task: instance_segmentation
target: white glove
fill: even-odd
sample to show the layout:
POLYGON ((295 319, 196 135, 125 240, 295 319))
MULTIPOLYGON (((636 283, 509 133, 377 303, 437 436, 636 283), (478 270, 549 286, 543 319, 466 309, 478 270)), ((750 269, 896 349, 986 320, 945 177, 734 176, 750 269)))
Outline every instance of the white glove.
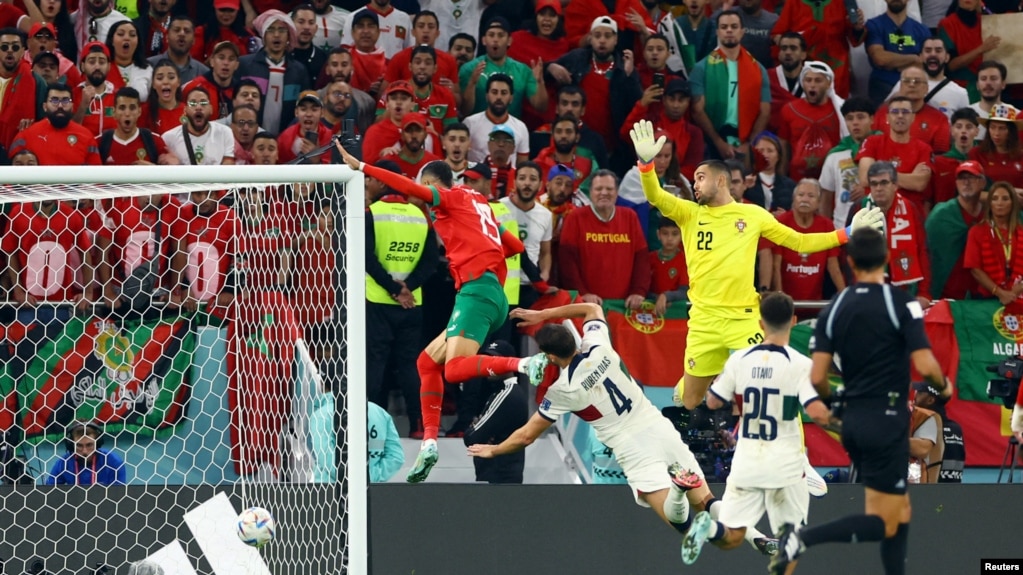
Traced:
POLYGON ((850 236, 858 229, 869 227, 883 233, 885 220, 884 215, 880 208, 876 207, 860 210, 854 216, 848 230, 850 236))
POLYGON ((666 137, 662 136, 655 141, 654 138, 654 129, 652 123, 647 120, 639 120, 630 131, 630 135, 634 145, 636 153, 640 161, 645 164, 650 163, 659 152, 666 141, 666 137))

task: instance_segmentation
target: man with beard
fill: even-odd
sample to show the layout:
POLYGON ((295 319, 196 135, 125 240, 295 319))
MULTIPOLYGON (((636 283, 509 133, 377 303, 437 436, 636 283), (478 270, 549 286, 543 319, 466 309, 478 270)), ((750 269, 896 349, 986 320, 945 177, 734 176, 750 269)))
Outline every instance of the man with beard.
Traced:
MULTIPOLYGON (((889 101, 884 112, 887 116, 887 133, 877 134, 869 137, 864 141, 855 157, 859 174, 858 181, 862 186, 867 180, 867 173, 873 162, 898 160, 896 184, 903 196, 917 206, 922 214, 927 215, 931 203, 927 192, 932 173, 931 164, 933 151, 930 146, 912 136, 911 127, 915 116, 911 101, 903 96, 897 96, 889 101)), ((883 114, 880 109, 874 117, 874 126, 878 126, 878 118, 883 114)))
MULTIPOLYGON (((1002 94, 1007 85, 1007 69, 1005 65, 996 61, 991 60, 982 62, 979 68, 976 85, 976 89, 980 95, 980 99, 970 106, 982 119, 990 116, 990 111, 994 106, 1002 104, 1002 94)), ((977 140, 982 140, 986 134, 986 127, 981 126, 977 135, 977 140)))
POLYGON ((379 46, 383 51, 385 58, 389 59, 405 48, 412 45, 412 36, 410 32, 412 28, 412 22, 409 14, 392 6, 391 0, 370 0, 366 6, 352 12, 348 19, 348 24, 344 36, 345 41, 349 42, 351 38, 357 37, 355 26, 368 12, 375 16, 374 20, 379 28, 379 46))
POLYGON ((253 148, 255 137, 261 130, 258 124, 258 113, 254 107, 246 104, 237 107, 232 115, 231 127, 235 142, 235 164, 256 164, 253 155, 253 148))
POLYGON ((381 30, 379 18, 376 12, 368 10, 361 10, 352 15, 352 34, 349 47, 353 70, 350 81, 354 87, 367 92, 370 96, 378 97, 384 85, 384 80, 388 59, 384 48, 379 45, 381 30))
POLYGON ((844 97, 848 97, 850 88, 850 45, 858 46, 862 43, 865 32, 863 11, 857 9, 857 22, 850 22, 845 5, 841 3, 832 2, 826 3, 800 2, 786 2, 772 32, 776 42, 784 32, 793 31, 803 33, 808 49, 808 58, 825 62, 834 70, 836 77, 834 84, 835 92, 844 97))
POLYGON ((483 112, 490 103, 486 100, 490 77, 500 74, 512 79, 509 83, 513 88, 510 101, 506 104, 511 115, 519 118, 523 112, 523 102, 527 99, 535 110, 542 113, 547 110, 548 98, 544 82, 544 63, 539 60, 527 64, 515 60, 507 56, 507 51, 511 43, 511 26, 504 17, 496 17, 488 23, 482 38, 482 43, 487 50, 484 54, 462 65, 459 71, 460 90, 462 91, 462 111, 467 115, 483 112))
POLYGON ((553 132, 551 139, 551 145, 540 151, 535 160, 538 165, 543 168, 543 172, 547 173, 556 165, 560 164, 568 166, 573 170, 574 176, 573 187, 577 189, 589 190, 589 176, 599 168, 593 159, 578 149, 579 135, 576 120, 570 116, 559 116, 552 123, 553 132))
MULTIPOLYGON (((914 119, 910 129, 910 133, 912 137, 930 146, 935 153, 944 153, 950 149, 950 127, 948 117, 936 108, 926 104, 925 99, 928 92, 927 75, 920 64, 911 64, 904 69, 901 74, 901 95, 910 101, 914 115, 914 119)), ((887 107, 881 106, 875 118, 874 129, 883 131, 885 127, 883 113, 887 107)))
POLYGON ((239 65, 239 51, 237 46, 229 41, 221 41, 214 48, 208 60, 209 71, 182 86, 182 91, 186 92, 195 87, 202 86, 210 93, 212 106, 214 111, 214 120, 229 116, 234 108, 232 102, 237 85, 235 78, 235 72, 239 65))
POLYGON ((140 16, 134 20, 139 32, 139 42, 147 58, 161 54, 167 50, 168 39, 172 10, 176 4, 176 0, 149 0, 148 4, 149 8, 148 13, 140 16))
POLYGON ((474 58, 476 53, 477 42, 474 35, 460 33, 452 36, 448 42, 448 52, 454 57, 459 69, 474 58))
POLYGON ((488 166, 492 174, 492 195, 488 199, 493 200, 505 197, 513 191, 516 173, 513 150, 516 144, 516 135, 508 125, 499 124, 494 126, 490 133, 487 145, 489 153, 482 163, 488 166))
POLYGON ((594 19, 591 25, 590 46, 573 50, 548 67, 548 71, 561 85, 570 84, 578 85, 587 97, 586 112, 578 118, 602 136, 606 148, 613 153, 619 141, 617 134, 625 119, 641 95, 642 91, 638 76, 635 72, 634 57, 631 50, 624 50, 620 56, 615 53, 618 41, 618 26, 612 18, 604 16, 594 19))
POLYGON ((261 125, 269 131, 278 133, 294 121, 298 95, 312 87, 310 77, 304 65, 289 55, 291 37, 296 34, 293 22, 283 13, 278 10, 268 10, 255 19, 253 25, 260 33, 264 46, 254 53, 241 57, 236 76, 242 79, 253 79, 266 97, 261 112, 261 125))
POLYGON ((424 145, 427 135, 427 128, 428 120, 423 114, 416 112, 405 114, 402 123, 401 141, 402 145, 401 150, 392 159, 400 168, 402 174, 410 178, 416 178, 423 166, 433 161, 441 160, 440 157, 424 149, 424 145))
POLYGON ((10 149, 12 141, 17 133, 31 125, 40 116, 47 90, 47 83, 42 77, 32 72, 30 67, 21 65, 26 44, 24 33, 15 28, 0 28, 0 85, 0 144, 6 149, 10 149))
POLYGON ((968 106, 955 111, 952 115, 951 122, 951 131, 952 145, 949 151, 942 155, 935 156, 933 160, 932 191, 932 199, 935 206, 956 197, 957 193, 957 179, 956 174, 960 165, 967 160, 970 150, 975 146, 975 142, 980 126, 979 118, 974 110, 968 106))
MULTIPOLYGON (((840 248, 836 247, 828 250, 814 253, 802 253, 780 246, 772 246, 773 257, 772 290, 784 292, 796 300, 823 300, 825 271, 839 292, 845 288, 845 282, 839 263, 840 248)), ((821 187, 817 180, 810 178, 799 180, 793 195, 792 209, 777 217, 779 222, 801 233, 824 233, 833 231, 835 227, 829 218, 818 214, 821 196, 821 187)), ((802 319, 816 316, 816 309, 810 313, 796 314, 802 319)))
MULTIPOLYGON (((458 107, 454 96, 448 88, 432 80, 436 77, 438 53, 434 48, 426 45, 420 45, 412 49, 412 54, 409 66, 413 88, 415 92, 414 97, 419 112, 426 115, 431 122, 431 134, 440 134, 443 130, 444 126, 458 121, 458 107)), ((377 113, 382 113, 382 107, 378 105, 377 113)))
POLYGON ((690 86, 693 98, 692 118, 714 148, 711 152, 721 159, 750 156, 750 139, 765 129, 770 113, 770 90, 766 71, 740 43, 744 34, 741 16, 734 10, 726 10, 717 18, 717 34, 719 46, 711 55, 697 63, 690 78, 690 86))
MULTIPOLYGON (((296 122, 287 128, 279 135, 278 140, 280 155, 279 159, 281 163, 287 163, 299 156, 328 143, 332 136, 331 131, 321 123, 323 105, 316 91, 309 90, 302 93, 299 97, 296 109, 296 122)), ((302 163, 330 163, 331 153, 327 151, 317 157, 309 158, 302 163)))
POLYGON ((161 137, 137 125, 141 112, 140 94, 132 87, 123 87, 117 91, 114 98, 113 117, 116 127, 105 131, 99 138, 98 145, 100 155, 105 165, 152 165, 158 163, 164 165, 179 164, 177 158, 168 152, 167 148, 161 137))
POLYGON ((469 129, 465 124, 458 122, 444 127, 441 139, 441 147, 444 154, 444 161, 451 169, 455 178, 459 178, 469 166, 468 155, 471 143, 469 129))
POLYGON ((741 42, 742 46, 754 56, 765 69, 774 66, 774 59, 772 55, 773 41, 771 37, 771 31, 778 18, 778 14, 762 9, 762 0, 739 0, 737 3, 745 32, 741 42))
POLYGON ((79 124, 72 121, 73 102, 71 89, 61 83, 47 86, 43 107, 44 119, 30 125, 15 136, 9 152, 12 158, 23 149, 28 149, 37 156, 39 165, 101 165, 102 161, 98 153, 94 134, 79 124))
POLYGON ((438 83, 452 92, 457 92, 459 64, 451 54, 436 48, 436 42, 440 34, 437 14, 430 11, 421 11, 413 17, 413 27, 412 32, 415 42, 413 47, 403 49, 390 59, 387 68, 385 79, 389 82, 401 79, 410 80, 410 65, 414 49, 425 46, 433 48, 436 56, 436 71, 439 75, 438 83))
MULTIPOLYGON (((479 34, 481 19, 486 8, 495 3, 489 0, 471 0, 467 2, 452 0, 419 0, 419 5, 423 11, 430 11, 437 14, 439 35, 437 39, 441 46, 448 46, 457 37, 472 36, 474 45, 479 34)), ((475 44, 471 52, 470 60, 475 54, 475 44)), ((455 56, 455 50, 448 50, 455 56)))
MULTIPOLYGON (((587 108, 587 99, 586 95, 579 86, 570 84, 559 87, 556 97, 555 117, 570 116, 576 119, 577 127, 580 137, 579 148, 585 150, 594 160, 599 165, 608 165, 608 159, 607 150, 602 136, 585 124, 581 119, 585 115, 587 108)), ((537 154, 543 149, 550 145, 552 133, 552 126, 548 123, 531 132, 529 142, 531 154, 537 154)))
POLYGON ((59 70, 60 63, 59 56, 53 52, 40 52, 32 59, 32 71, 42 77, 46 84, 56 83, 60 83, 59 70))
POLYGON ((230 127, 211 121, 212 109, 208 92, 202 87, 195 88, 184 94, 186 122, 163 133, 162 137, 171 153, 175 155, 182 164, 205 165, 227 165, 234 164, 234 136, 230 127))
MULTIPOLYGON (((343 121, 347 119, 357 120, 357 107, 353 101, 353 88, 339 76, 329 82, 320 92, 324 105, 320 122, 334 135, 340 134, 344 128, 343 121)), ((357 134, 363 132, 356 127, 357 134)))
POLYGON ((801 81, 805 97, 790 101, 782 110, 779 135, 788 149, 790 161, 789 176, 796 181, 805 177, 816 178, 820 176, 823 163, 827 154, 848 132, 841 114, 842 99, 835 97, 832 85, 834 74, 824 62, 811 61, 806 63, 803 69, 801 81))
POLYGON ((194 216, 176 226, 171 230, 172 237, 180 238, 179 248, 173 253, 171 265, 175 288, 172 292, 171 301, 188 311, 195 311, 200 304, 205 304, 208 311, 212 306, 225 307, 233 301, 237 283, 235 260, 237 252, 237 230, 241 228, 234 210, 218 201, 216 191, 196 191, 189 194, 194 216), (202 261, 213 261, 213 265, 195 265, 202 261))
MULTIPOLYGON (((945 74, 949 56, 942 39, 938 37, 931 37, 924 41, 921 55, 923 59, 923 68, 928 77, 927 84, 928 91, 924 101, 946 115, 950 120, 954 112, 960 109, 969 107, 969 97, 966 89, 951 81, 945 74)), ((894 87, 889 97, 901 92, 901 80, 894 87)))
POLYGON ((768 75, 770 84, 771 106, 771 113, 768 128, 777 133, 781 109, 789 102, 803 96, 803 90, 800 80, 802 69, 807 57, 805 41, 800 33, 794 32, 785 32, 780 38, 778 44, 778 65, 770 69, 768 75))
POLYGON ((313 42, 321 51, 326 52, 341 45, 347 16, 349 12, 331 4, 330 0, 311 0, 311 5, 315 14, 315 23, 316 27, 313 42))
POLYGON ((351 85, 351 78, 354 70, 350 51, 342 45, 329 51, 327 60, 316 83, 317 87, 326 86, 331 80, 342 79, 349 87, 351 96, 349 100, 351 107, 355 109, 351 117, 356 120, 357 133, 363 134, 375 121, 376 100, 366 92, 351 85))
POLYGON ((529 148, 529 131, 525 124, 511 112, 511 104, 515 99, 516 88, 513 78, 503 73, 495 73, 488 77, 485 85, 486 109, 465 118, 464 123, 469 128, 472 142, 469 153, 469 160, 473 162, 482 162, 488 154, 488 144, 494 131, 497 126, 506 126, 516 143, 515 152, 509 159, 513 167, 518 160, 528 160, 529 148))
POLYGON ((906 12, 907 0, 886 0, 887 8, 885 13, 871 19, 867 22, 866 49, 872 69, 869 82, 869 96, 877 103, 884 101, 899 78, 899 72, 909 65, 920 63, 923 44, 931 35, 929 29, 919 22, 909 17, 906 12))
MULTIPOLYGON (((693 51, 688 43, 680 25, 670 10, 661 9, 660 3, 656 0, 640 0, 652 25, 650 29, 666 38, 668 42, 669 52, 666 64, 669 69, 677 73, 689 74, 695 62, 693 51)), ((650 31, 641 31, 640 36, 645 36, 650 31)), ((639 14, 639 18, 643 18, 643 14, 639 14)))
POLYGON ((114 0, 86 0, 79 3, 79 8, 70 14, 71 21, 74 26, 76 41, 79 47, 83 47, 89 42, 97 41, 101 42, 105 41, 112 26, 119 22, 129 20, 129 18, 114 9, 114 0))
POLYGON ((114 84, 106 79, 110 69, 109 52, 105 44, 98 42, 90 42, 84 46, 81 52, 80 66, 84 79, 75 89, 74 98, 76 109, 73 120, 87 128, 96 136, 113 127, 111 120, 113 116, 115 89, 114 84))
POLYGON ((973 297, 980 297, 979 287, 971 272, 963 267, 968 234, 971 227, 983 221, 986 213, 980 196, 986 187, 985 174, 980 163, 973 161, 963 161, 954 171, 955 197, 935 205, 925 222, 927 245, 931 260, 932 285, 931 290, 937 297, 961 300, 973 297))
MULTIPOLYGON (((516 171, 514 191, 498 201, 507 208, 518 224, 519 235, 523 242, 525 249, 524 255, 539 268, 540 278, 546 283, 550 280, 552 264, 551 242, 553 227, 553 219, 550 211, 536 201, 541 185, 543 174, 540 165, 527 161, 518 166, 516 171)), ((528 288, 531 284, 529 278, 523 273, 519 279, 521 284, 518 306, 529 308, 541 294, 528 288)))
POLYGON ((167 52, 148 58, 149 66, 154 66, 163 59, 169 59, 177 69, 180 81, 183 86, 192 80, 209 72, 209 68, 191 57, 191 51, 195 41, 195 24, 189 17, 177 15, 171 17, 168 33, 167 52))
POLYGON ((310 78, 316 78, 326 61, 327 56, 325 51, 314 44, 317 32, 318 20, 316 12, 311 5, 304 4, 295 8, 290 14, 296 30, 296 40, 291 52, 291 56, 304 65, 310 78))

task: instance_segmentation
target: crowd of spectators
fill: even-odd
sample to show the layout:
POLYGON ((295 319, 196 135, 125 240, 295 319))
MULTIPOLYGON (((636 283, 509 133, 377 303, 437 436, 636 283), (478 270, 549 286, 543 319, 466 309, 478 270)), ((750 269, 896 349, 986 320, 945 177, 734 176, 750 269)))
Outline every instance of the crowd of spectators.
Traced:
MULTIPOLYGON (((703 159, 726 159, 733 171, 732 194, 739 201, 760 205, 794 228, 814 232, 844 226, 861 206, 879 206, 885 213, 892 283, 909 290, 925 305, 938 298, 992 297, 1014 305, 1023 291, 1023 230, 1016 217, 1023 186, 1022 118, 1006 66, 985 56, 1007 39, 981 33, 982 13, 1020 11, 1019 5, 961 0, 862 0, 852 13, 842 4, 771 0, 369 0, 283 0, 15 0, 0 13, 0 145, 12 165, 275 164, 298 159, 344 131, 362 140, 362 159, 414 177, 427 162, 448 162, 458 179, 505 205, 527 247, 519 273, 511 277, 520 306, 555 288, 577 290, 585 301, 623 300, 630 309, 650 305, 658 314, 685 299, 685 240, 645 202, 627 132, 635 121, 647 118, 669 142, 653 163, 664 188, 690 200, 692 171, 703 159)), ((249 239, 294 273, 246 274, 245 285, 285 286, 297 280, 326 281, 332 213, 324 207, 327 189, 297 187, 286 193, 254 192, 232 210, 208 192, 180 199, 158 196, 104 205, 58 202, 13 207, 5 216, 3 240, 11 298, 19 302, 99 300, 118 306, 118 284, 157 252, 166 271, 167 301, 186 306, 229 301, 239 283, 233 259, 244 247, 226 231, 241 217, 249 239), (48 229, 57 235, 65 266, 42 279, 31 255, 48 229), (189 245, 207 245, 218 265, 190 266, 189 245)), ((850 280, 840 251, 800 255, 765 243, 759 247, 757 286, 812 300, 827 298, 850 280)), ((421 278, 411 307, 424 306, 418 346, 442 329, 452 288, 444 266, 432 266, 438 279, 421 278)), ((370 400, 386 403, 385 375, 415 372, 404 353, 399 365, 377 366, 370 400)), ((379 277, 396 306, 409 306, 401 279, 379 277)), ((314 334, 327 318, 303 318, 314 334)), ((398 377, 410 405, 415 387, 398 377)), ((303 161, 331 163, 326 152, 303 161)), ((304 309, 330 296, 316 292, 304 309)))

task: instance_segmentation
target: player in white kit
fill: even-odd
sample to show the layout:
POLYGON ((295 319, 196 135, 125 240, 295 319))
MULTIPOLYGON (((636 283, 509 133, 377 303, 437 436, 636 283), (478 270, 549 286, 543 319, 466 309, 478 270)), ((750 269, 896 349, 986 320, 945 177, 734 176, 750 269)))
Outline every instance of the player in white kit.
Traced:
MULTIPOLYGON (((564 325, 546 324, 534 336, 546 359, 561 369, 558 379, 549 387, 537 413, 500 445, 472 445, 468 454, 479 457, 491 457, 521 450, 533 442, 560 417, 570 411, 591 424, 599 440, 612 449, 633 491, 637 504, 652 508, 659 517, 681 533, 686 533, 691 523, 689 514, 690 504, 699 510, 710 509, 715 514, 720 505, 705 483, 698 462, 672 425, 646 397, 611 344, 608 328, 601 307, 595 304, 581 303, 542 310, 516 309, 509 315, 523 320, 526 326, 552 319, 581 317, 585 320, 581 345, 577 345, 574 335, 564 325)), ((775 541, 751 529, 751 543, 762 552, 776 550, 775 541)), ((534 367, 529 375, 534 384, 539 383, 541 369, 536 369, 537 362, 530 362, 534 367)))
POLYGON ((698 514, 683 541, 682 560, 689 565, 695 562, 704 543, 708 541, 723 549, 732 549, 740 544, 745 534, 745 526, 757 524, 766 510, 772 531, 776 532, 785 524, 804 525, 807 518, 810 493, 805 476, 806 460, 799 407, 803 406, 814 421, 823 426, 828 423, 830 414, 810 382, 812 360, 788 346, 791 327, 795 324, 794 303, 791 297, 781 292, 773 292, 760 299, 761 325, 765 337, 762 343, 734 353, 727 361, 721 375, 711 386, 706 397, 708 408, 719 409, 739 397, 742 405, 738 438, 719 517, 715 520, 707 513, 698 514))

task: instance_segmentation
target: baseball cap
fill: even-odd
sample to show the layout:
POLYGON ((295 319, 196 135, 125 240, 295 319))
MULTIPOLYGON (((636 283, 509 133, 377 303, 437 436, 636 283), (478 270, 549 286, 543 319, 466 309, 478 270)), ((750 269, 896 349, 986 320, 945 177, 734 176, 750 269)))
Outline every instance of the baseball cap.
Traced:
POLYGON ((300 105, 304 102, 308 101, 313 103, 318 106, 322 107, 322 101, 317 92, 313 90, 306 90, 301 92, 298 99, 296 104, 300 105))
POLYGON ((958 176, 963 173, 968 173, 980 177, 984 177, 985 175, 982 167, 978 161, 965 161, 958 166, 955 171, 955 175, 958 176))
POLYGON ((56 38, 56 30, 53 24, 49 23, 40 23, 36 22, 38 23, 33 24, 29 32, 28 36, 33 37, 43 31, 47 31, 56 38))
POLYGON ((947 401, 947 399, 943 398, 940 391, 926 382, 922 381, 912 382, 912 389, 918 392, 922 391, 930 394, 934 396, 938 402, 943 403, 947 401))
POLYGON ((32 63, 35 65, 39 64, 43 59, 49 59, 53 61, 53 63, 59 65, 59 59, 54 52, 46 51, 41 51, 33 57, 32 63))
POLYGON ((511 127, 505 124, 498 124, 493 127, 489 135, 491 137, 497 134, 502 134, 506 135, 515 140, 515 134, 511 127))
POLYGON ((411 112, 404 115, 401 124, 402 131, 404 131, 408 126, 417 125, 424 129, 427 127, 427 120, 423 114, 415 112, 411 112))
POLYGON ((240 0, 214 0, 213 5, 216 10, 225 9, 229 9, 240 10, 240 0))
POLYGON ((385 91, 385 98, 394 93, 403 92, 408 94, 414 98, 414 90, 408 82, 403 80, 399 80, 391 83, 385 91))
POLYGON ((676 78, 669 81, 665 88, 665 95, 680 94, 686 97, 690 97, 691 93, 689 83, 685 80, 680 78, 676 78))
POLYGON ((549 171, 547 175, 547 182, 559 176, 565 176, 574 179, 574 174, 571 168, 570 168, 564 164, 559 163, 553 166, 549 171))
POLYGON ((551 8, 556 14, 561 15, 563 14, 563 9, 560 0, 537 0, 535 8, 535 12, 538 13, 546 8, 551 8))
POLYGON ((237 45, 230 41, 219 41, 214 47, 210 54, 212 56, 224 50, 229 50, 233 51, 236 57, 240 57, 240 51, 237 45))
POLYGON ((80 52, 80 62, 84 60, 89 54, 99 52, 103 53, 109 60, 110 54, 108 48, 103 42, 93 41, 85 44, 80 52))
POLYGON ((482 353, 485 355, 503 357, 514 357, 518 355, 512 345, 508 342, 504 340, 496 340, 483 348, 482 353))
POLYGON ((467 168, 461 176, 463 180, 468 179, 476 180, 481 179, 488 180, 492 180, 492 173, 489 166, 484 163, 477 163, 467 168))
POLYGON ((500 28, 507 32, 511 33, 511 26, 508 20, 501 16, 497 16, 489 21, 486 26, 486 30, 489 30, 493 28, 500 28))
POLYGON ((375 11, 366 8, 356 12, 352 17, 352 26, 361 21, 366 19, 370 20, 379 26, 379 17, 375 11))
POLYGON ((617 35, 618 29, 617 23, 609 16, 601 16, 594 19, 591 25, 590 32, 594 31, 596 28, 603 27, 607 27, 611 28, 617 35))

